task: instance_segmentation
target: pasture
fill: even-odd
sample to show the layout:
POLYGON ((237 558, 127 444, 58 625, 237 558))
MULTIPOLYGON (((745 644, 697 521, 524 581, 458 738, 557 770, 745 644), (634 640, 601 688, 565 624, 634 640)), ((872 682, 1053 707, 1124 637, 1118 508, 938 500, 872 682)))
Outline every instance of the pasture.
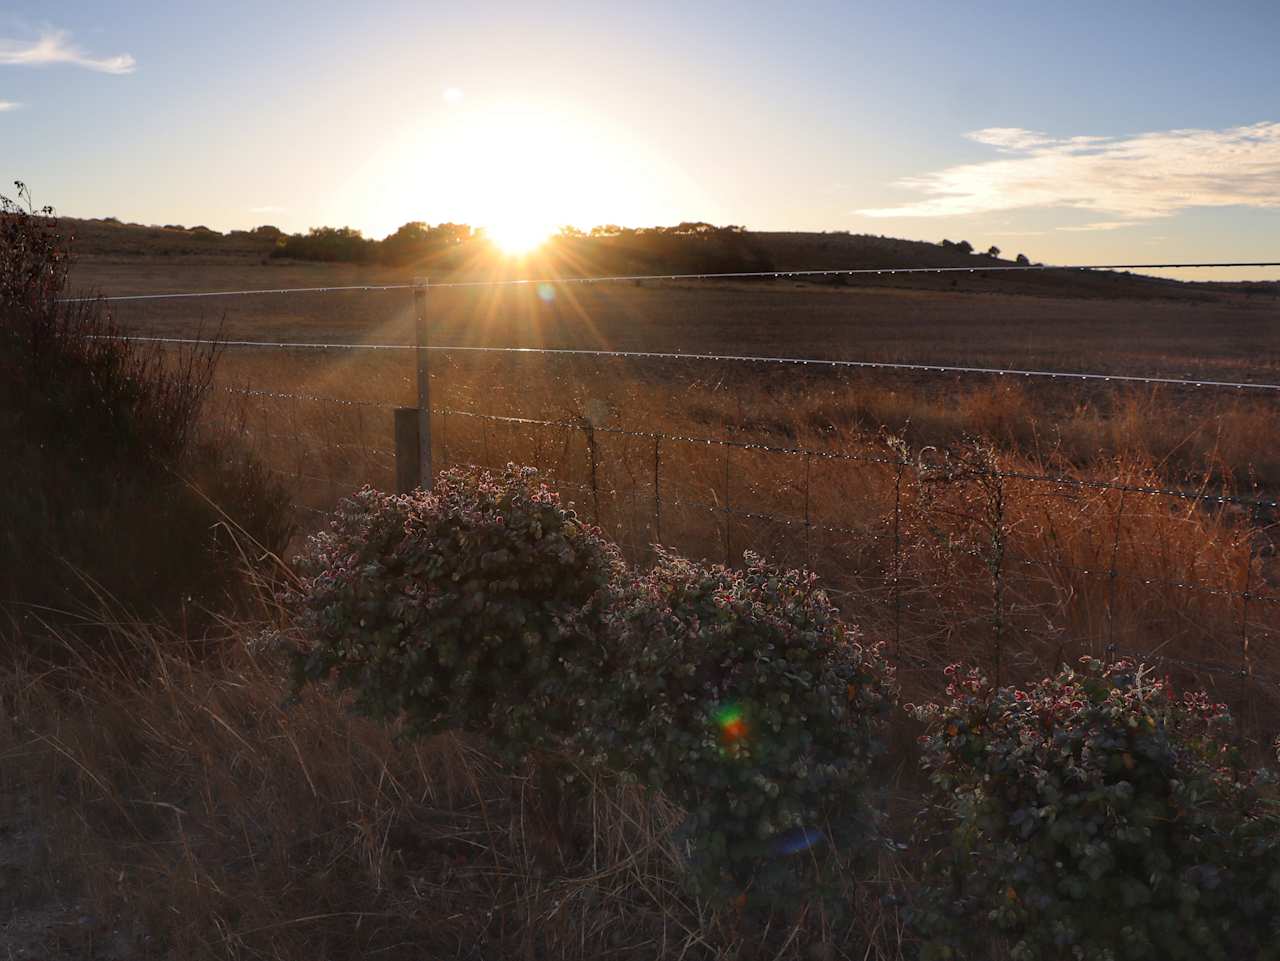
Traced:
MULTIPOLYGON (((1280 608, 1271 598, 1271 512, 1233 502, 1271 499, 1280 487, 1280 460, 1263 438, 1276 436, 1280 409, 1270 392, 870 368, 838 369, 743 362, 441 351, 431 353, 435 465, 529 463, 637 558, 656 541, 696 556, 736 563, 745 549, 818 570, 849 616, 898 655, 905 682, 960 657, 1027 674, 1082 652, 1158 654, 1238 704, 1269 700, 1280 658, 1273 648, 1280 608)), ((838 284, 796 280, 636 282, 591 286, 437 288, 427 296, 431 343, 441 347, 519 347, 821 358, 1274 383, 1280 358, 1275 296, 1125 277, 1007 277, 979 272, 948 277, 874 277, 838 284)), ((414 355, 404 350, 351 350, 227 348, 219 368, 217 422, 244 435, 292 491, 304 530, 344 494, 366 482, 389 489, 395 481, 390 407, 415 404, 414 355)), ((413 343, 413 298, 404 289, 124 302, 112 306, 118 321, 141 335, 344 345, 400 345, 413 343)), ((71 283, 109 295, 404 283, 412 275, 385 269, 265 262, 239 257, 88 256, 79 263, 71 283)))

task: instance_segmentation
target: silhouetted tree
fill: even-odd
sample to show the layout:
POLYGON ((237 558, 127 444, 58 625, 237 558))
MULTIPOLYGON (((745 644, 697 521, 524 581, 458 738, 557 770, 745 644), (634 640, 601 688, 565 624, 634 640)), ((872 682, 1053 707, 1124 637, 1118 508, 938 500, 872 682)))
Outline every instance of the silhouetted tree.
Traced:
POLYGON ((964 254, 972 254, 974 249, 972 245, 967 240, 963 240, 954 246, 958 251, 964 254))
POLYGON ((342 261, 365 262, 373 259, 375 242, 364 238, 359 230, 348 227, 319 227, 310 229, 306 235, 298 234, 291 235, 273 251, 273 256, 322 261, 342 261))
POLYGON ((998 258, 1001 252, 997 246, 993 245, 987 251, 988 256, 994 258, 998 258))
POLYGON ((1027 266, 1030 265, 1030 262, 1026 255, 1022 253, 1019 253, 1016 258, 1015 262, 1019 265, 1027 266))

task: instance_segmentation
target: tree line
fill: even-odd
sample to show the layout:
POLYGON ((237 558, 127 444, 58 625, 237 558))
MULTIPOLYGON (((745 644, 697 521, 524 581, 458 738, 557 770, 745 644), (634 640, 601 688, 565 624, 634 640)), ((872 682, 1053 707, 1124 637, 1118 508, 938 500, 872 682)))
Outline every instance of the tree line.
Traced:
MULTIPOLYGON (((719 226, 704 222, 683 222, 674 226, 630 228, 612 224, 596 226, 587 231, 567 225, 546 240, 537 255, 552 261, 563 259, 614 271, 668 270, 677 272, 770 270, 774 265, 765 251, 744 227, 736 225, 719 226)), ((433 266, 454 267, 500 255, 484 229, 465 224, 447 223, 433 225, 414 220, 381 240, 365 237, 360 230, 349 227, 315 227, 304 233, 279 236, 271 256, 286 259, 374 264, 400 267, 431 262, 433 266)))

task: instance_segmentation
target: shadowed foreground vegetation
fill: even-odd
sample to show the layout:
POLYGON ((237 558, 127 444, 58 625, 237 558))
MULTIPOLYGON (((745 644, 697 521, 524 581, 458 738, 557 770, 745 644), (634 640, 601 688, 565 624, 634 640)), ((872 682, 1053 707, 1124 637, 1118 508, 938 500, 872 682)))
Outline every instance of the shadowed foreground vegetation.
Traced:
POLYGON ((0 603, 15 605, 12 616, 22 623, 49 621, 106 593, 130 610, 175 621, 204 620, 209 609, 223 606, 239 592, 226 525, 242 528, 268 549, 283 549, 292 531, 284 493, 243 446, 201 417, 212 386, 218 354, 217 345, 170 356, 128 344, 102 302, 65 302, 70 241, 51 214, 0 197, 0 462, 0 498, 7 511, 0 547, 0 603))
POLYGON ((27 503, 19 517, 35 534, 8 557, 0 722, 0 904, 10 917, 0 947, 41 957, 941 959, 1273 957, 1280 906, 1270 688, 1269 520, 1236 509, 1079 485, 1074 491, 1000 475, 1049 472, 1149 486, 1195 483, 1230 495, 1271 490, 1272 467, 1249 444, 1269 413, 1244 401, 1215 408, 1216 425, 1174 423, 1175 400, 1154 392, 1080 402, 1003 387, 952 392, 905 379, 875 388, 849 380, 640 369, 529 367, 454 358, 441 367, 436 428, 437 465, 535 463, 540 474, 447 474, 437 494, 392 498, 367 489, 325 518, 296 566, 276 559, 290 530, 281 492, 263 477, 289 478, 293 498, 322 513, 367 479, 390 485, 387 412, 380 408, 228 394, 221 387, 344 394, 347 400, 407 397, 406 368, 201 356, 177 364, 119 341, 100 304, 74 311, 56 303, 66 261, 53 221, 6 208, 6 359, 16 377, 36 344, 56 343, 62 393, 32 378, 5 399, 27 503), (619 430, 721 435, 787 451, 661 443, 661 490, 652 485, 654 438, 619 430), (52 430, 100 407, 101 450, 52 430), (196 481, 202 443, 233 479, 226 491, 196 481), (145 562, 121 551, 134 529, 150 538, 145 562), (1179 658, 1145 669, 1115 649, 1179 658), (473 414, 543 418, 547 425, 485 420, 473 414), (29 505, 35 495, 68 498, 53 511, 29 505), (1243 662, 1245 676, 1196 668, 1243 662), (183 577, 212 588, 194 601, 183 577), (543 480, 578 504, 568 511, 543 480))
POLYGON ((63 902, 82 920, 48 930, 44 950, 72 958, 105 946, 114 957, 798 958, 1272 958, 1280 883, 1274 780, 1256 748, 1241 747, 1223 707, 1126 662, 1090 663, 1033 685, 996 687, 949 667, 946 696, 920 709, 892 704, 892 677, 806 576, 750 564, 741 572, 665 559, 650 573, 629 570, 592 528, 561 509, 550 492, 486 476, 452 475, 437 495, 360 495, 310 548, 300 575, 281 569, 285 601, 234 627, 215 658, 189 659, 181 637, 102 611, 115 657, 82 655, 71 632, 47 639, 67 646, 57 671, 23 658, 4 674, 0 747, 6 759, 3 801, 27 848, 11 910, 63 902))

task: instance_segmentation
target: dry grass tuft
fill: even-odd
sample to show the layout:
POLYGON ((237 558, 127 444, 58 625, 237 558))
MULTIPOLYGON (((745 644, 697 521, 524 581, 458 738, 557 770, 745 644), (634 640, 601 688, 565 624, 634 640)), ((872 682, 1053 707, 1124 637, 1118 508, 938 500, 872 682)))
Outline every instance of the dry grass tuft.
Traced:
POLYGON ((249 644, 235 646, 215 665, 174 657, 175 640, 141 624, 115 624, 116 630, 150 655, 146 676, 126 676, 85 660, 43 675, 29 665, 5 675, 0 730, 4 799, 21 798, 47 840, 42 860, 29 862, 23 884, 79 893, 95 917, 110 918, 127 955, 197 958, 797 958, 820 957, 897 958, 902 936, 894 912, 879 902, 898 868, 887 858, 882 878, 846 879, 853 924, 812 907, 770 922, 717 913, 687 896, 680 883, 681 853, 672 835, 681 813, 639 788, 577 772, 581 790, 569 793, 551 773, 569 762, 547 757, 523 770, 502 769, 478 741, 456 734, 414 743, 350 714, 339 699, 313 692, 291 707, 276 656, 249 644))

